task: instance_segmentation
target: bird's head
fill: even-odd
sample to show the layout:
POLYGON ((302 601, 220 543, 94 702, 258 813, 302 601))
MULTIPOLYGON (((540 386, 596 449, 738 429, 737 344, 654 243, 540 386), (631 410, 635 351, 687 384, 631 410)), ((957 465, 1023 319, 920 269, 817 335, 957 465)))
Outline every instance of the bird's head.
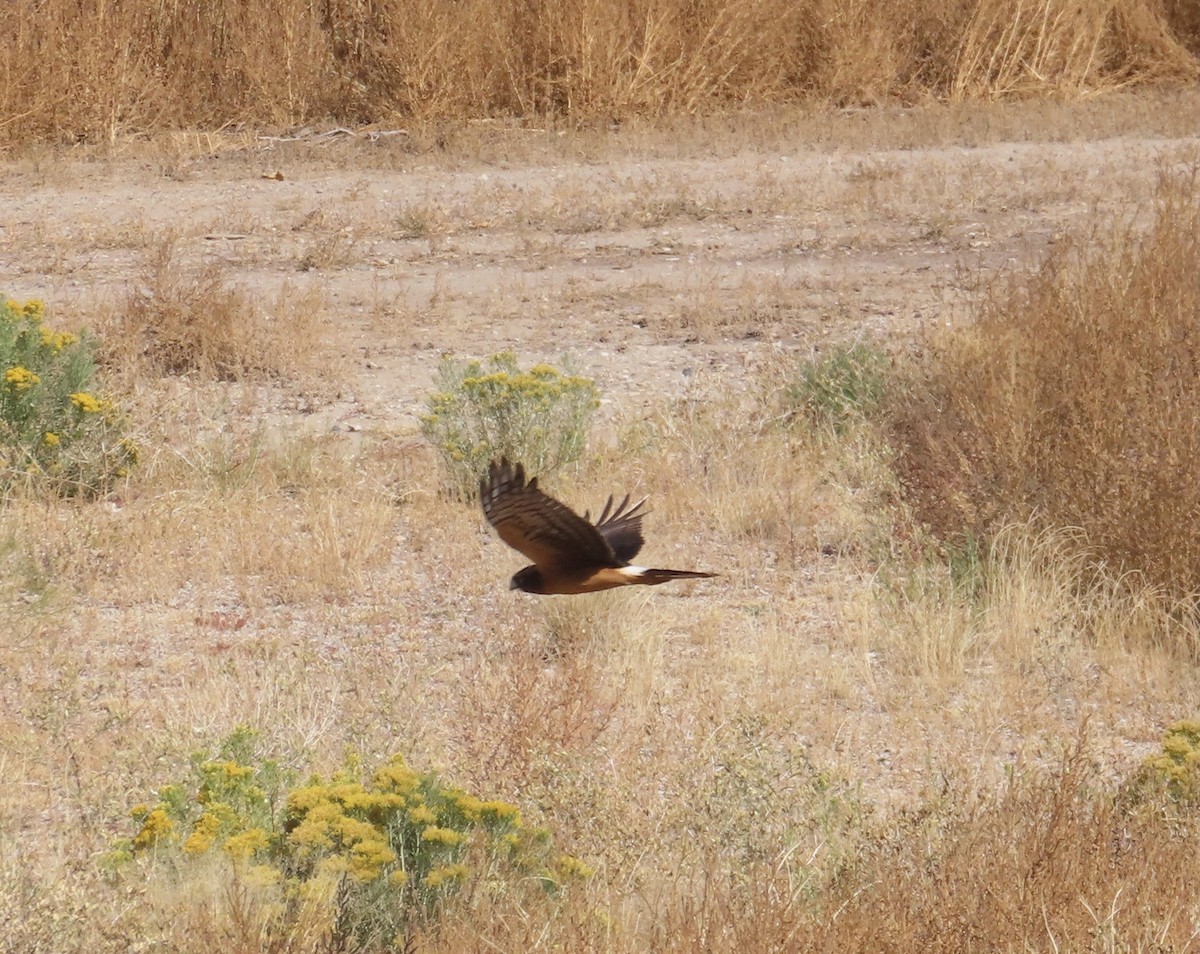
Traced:
POLYGON ((512 576, 510 583, 510 590, 521 590, 526 592, 538 594, 544 592, 544 581, 541 573, 536 566, 531 565, 524 568, 512 576))

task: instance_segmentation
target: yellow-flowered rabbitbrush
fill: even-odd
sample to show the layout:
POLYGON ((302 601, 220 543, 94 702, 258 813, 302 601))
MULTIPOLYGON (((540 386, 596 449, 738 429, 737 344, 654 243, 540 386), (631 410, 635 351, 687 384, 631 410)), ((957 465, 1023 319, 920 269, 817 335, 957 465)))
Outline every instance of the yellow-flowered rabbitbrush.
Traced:
POLYGON ((0 492, 19 484, 36 484, 68 496, 94 496, 105 493, 137 463, 138 449, 127 433, 127 421, 113 401, 96 393, 92 340, 86 336, 55 330, 44 325, 45 305, 37 300, 21 302, 0 295, 0 492))
POLYGON ((198 877, 211 877, 213 862, 224 865, 229 877, 266 895, 278 911, 323 909, 333 930, 351 931, 355 938, 401 939, 415 926, 443 915, 468 883, 503 884, 527 905, 533 896, 550 897, 574 881, 590 877, 593 869, 575 857, 554 852, 548 831, 525 824, 518 806, 502 800, 483 800, 441 781, 434 773, 416 771, 397 755, 367 777, 355 758, 329 778, 313 777, 300 786, 278 762, 256 756, 257 734, 243 726, 224 741, 215 756, 194 755, 192 776, 186 783, 163 786, 154 804, 140 804, 131 811, 139 831, 116 845, 107 860, 113 868, 124 867, 136 859, 148 859, 147 876, 177 877, 193 869, 198 877))

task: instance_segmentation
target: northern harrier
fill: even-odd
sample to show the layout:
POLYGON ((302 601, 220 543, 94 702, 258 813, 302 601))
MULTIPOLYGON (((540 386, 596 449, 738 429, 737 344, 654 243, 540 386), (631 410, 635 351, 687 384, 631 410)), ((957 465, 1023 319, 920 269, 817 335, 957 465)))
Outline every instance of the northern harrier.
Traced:
POLYGON ((513 575, 509 588, 537 594, 582 594, 630 584, 657 585, 673 579, 713 577, 713 573, 639 567, 629 563, 644 544, 641 528, 644 500, 630 507, 628 494, 616 507, 611 496, 594 525, 587 511, 582 518, 568 507, 538 489, 536 477, 527 481, 522 464, 511 465, 506 458, 490 464, 488 476, 479 482, 483 512, 502 540, 534 562, 513 575))

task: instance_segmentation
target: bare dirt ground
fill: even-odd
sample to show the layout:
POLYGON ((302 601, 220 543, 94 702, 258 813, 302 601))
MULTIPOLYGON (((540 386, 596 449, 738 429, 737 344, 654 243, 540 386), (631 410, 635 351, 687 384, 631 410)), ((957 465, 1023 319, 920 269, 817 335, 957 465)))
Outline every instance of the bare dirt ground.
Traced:
MULTIPOLYGON (((1196 96, 1143 97, 1084 104, 852 113, 562 135, 487 125, 451 136, 201 137, 131 145, 109 157, 33 154, 8 160, 0 172, 0 290, 17 299, 44 298, 56 324, 99 326, 144 282, 153 249, 172 243, 180 270, 208 264, 269 308, 282 292, 314 295, 321 331, 305 377, 245 386, 183 381, 130 386, 128 398, 148 433, 169 435, 148 449, 149 467, 203 476, 198 490, 136 492, 95 508, 7 514, 8 530, 58 541, 46 564, 85 567, 101 581, 78 598, 34 612, 20 594, 10 609, 9 697, 0 710, 24 788, 2 807, 7 830, 51 833, 80 821, 102 846, 135 796, 163 782, 161 764, 248 721, 332 761, 346 744, 374 757, 401 750, 515 794, 501 748, 476 715, 513 727, 528 716, 513 699, 526 664, 507 654, 527 633, 563 625, 565 610, 507 593, 506 578, 518 564, 473 513, 435 499, 436 477, 420 474, 418 418, 441 354, 479 357, 510 348, 524 361, 566 359, 600 385, 607 419, 647 412, 675 397, 728 395, 760 386, 756 369, 859 337, 905 348, 932 326, 954 320, 973 282, 1036 258, 1063 233, 1143 214, 1159 169, 1200 159, 1196 96), (313 434, 344 445, 350 462, 329 481, 232 488, 205 447, 161 423, 173 417, 195 432, 313 434), (398 464, 380 477, 352 456, 363 447, 398 464)), ((803 746, 815 762, 886 792, 911 793, 931 784, 935 750, 989 770, 1017 758, 1028 738, 1071 736, 1087 710, 1126 761, 1155 742, 1196 689, 1164 659, 1115 664, 1055 635, 999 683, 989 655, 939 693, 888 667, 886 634, 873 635, 862 595, 870 568, 837 557, 839 505, 821 505, 830 476, 787 472, 819 506, 786 516, 799 529, 740 530, 736 482, 718 517, 696 497, 656 499, 651 543, 662 565, 714 564, 726 570, 725 583, 587 605, 596 627, 623 626, 622 651, 598 677, 606 703, 580 714, 570 701, 581 687, 565 677, 544 704, 583 759, 595 758, 609 791, 661 807, 703 781, 703 755, 742 747, 745 712, 773 723, 772 744, 803 746), (673 760, 691 767, 655 781, 673 760)), ((763 473, 744 490, 775 519, 790 505, 763 473)), ((546 812, 572 817, 585 848, 594 823, 564 795, 544 795, 546 812)), ((644 477, 660 490, 666 479, 650 465, 595 489, 600 498, 644 477)), ((642 846, 629 843, 627 870, 636 869, 642 846)))
POLYGON ((570 358, 614 401, 647 402, 685 388, 693 375, 737 369, 776 349, 810 352, 832 337, 895 338, 948 319, 955 294, 971 276, 1035 258, 1062 231, 1108 215, 1137 212, 1160 165, 1195 157, 1198 140, 1178 133, 1196 104, 1174 98, 1153 107, 1162 113, 1157 135, 1135 128, 1146 120, 1127 101, 1114 102, 1097 138, 1063 106, 1058 114, 1008 107, 1002 122, 911 112, 796 125, 793 137, 768 127, 664 135, 615 134, 607 145, 500 128, 448 153, 411 148, 408 137, 313 137, 317 142, 260 138, 196 156, 167 156, 89 163, 37 160, 9 165, 2 193, 6 207, 0 285, 14 295, 47 298, 63 321, 88 324, 89 310, 137 285, 148 247, 167 234, 177 240, 179 265, 218 262, 230 281, 270 298, 283 286, 319 289, 337 350, 327 355, 347 393, 319 409, 325 418, 389 431, 411 427, 440 352, 476 356, 511 348, 523 357, 570 358))

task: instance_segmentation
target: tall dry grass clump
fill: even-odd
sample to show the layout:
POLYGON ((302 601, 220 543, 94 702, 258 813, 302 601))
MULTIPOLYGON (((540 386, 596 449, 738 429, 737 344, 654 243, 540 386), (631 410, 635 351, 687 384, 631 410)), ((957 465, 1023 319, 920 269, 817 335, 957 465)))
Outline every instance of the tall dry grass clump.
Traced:
POLYGON ((0 9, 0 140, 112 140, 121 133, 238 123, 289 124, 327 118, 348 122, 547 115, 576 121, 697 112, 746 103, 803 99, 842 102, 897 96, 992 96, 1031 92, 1075 94, 1137 82, 1196 78, 1195 18, 1179 0, 1165 8, 1160 0, 953 0, 893 0, 886 4, 849 0, 572 0, 556 4, 503 0, 217 0, 212 3, 24 1, 0 9))
POLYGON ((330 94, 320 94, 323 84, 338 85, 331 71, 330 39, 320 17, 320 5, 306 0, 256 0, 214 3, 82 0, 52 0, 47 4, 21 0, 0 11, 0 29, 5 67, 0 82, 0 110, 7 139, 46 137, 69 140, 111 137, 123 131, 169 128, 181 125, 211 126, 240 121, 283 122, 330 108, 330 94))
POLYGON ((935 342, 894 422, 903 478, 919 517, 941 532, 987 535, 1004 522, 1032 518, 1046 526, 1082 528, 1099 562, 1116 571, 1136 571, 1178 596, 1200 592, 1200 486, 1195 479, 1200 455, 1200 177, 1193 171, 1164 174, 1157 189, 1152 222, 1146 230, 1131 222, 1066 241, 1037 269, 1001 279, 984 289, 971 326, 955 329, 935 342))
POLYGON ((284 377, 304 371, 322 371, 315 365, 324 301, 316 285, 300 291, 285 283, 272 300, 230 282, 226 265, 215 260, 189 265, 182 264, 178 236, 167 234, 148 250, 141 274, 118 304, 106 326, 103 354, 108 363, 132 374, 184 374, 192 372, 220 380, 267 379, 284 377))
POLYGON ((1181 75, 1194 68, 1194 59, 1171 33, 1170 25, 1154 5, 1106 0, 982 0, 969 6, 969 17, 962 29, 950 70, 948 93, 953 98, 992 97, 1053 91, 1059 94, 1081 94, 1103 88, 1181 75))
POLYGON ((1194 941, 1193 901, 1200 877, 1195 857, 1186 847, 1195 834, 1193 817, 1164 822, 1165 802, 1129 805, 1098 775, 1088 753, 1080 745, 1068 753, 1056 771, 1016 770, 1004 790, 969 800, 950 790, 947 804, 931 815, 916 811, 865 852, 852 876, 820 903, 824 922, 801 931, 811 949, 948 952, 986 950, 1184 950, 1194 941))

